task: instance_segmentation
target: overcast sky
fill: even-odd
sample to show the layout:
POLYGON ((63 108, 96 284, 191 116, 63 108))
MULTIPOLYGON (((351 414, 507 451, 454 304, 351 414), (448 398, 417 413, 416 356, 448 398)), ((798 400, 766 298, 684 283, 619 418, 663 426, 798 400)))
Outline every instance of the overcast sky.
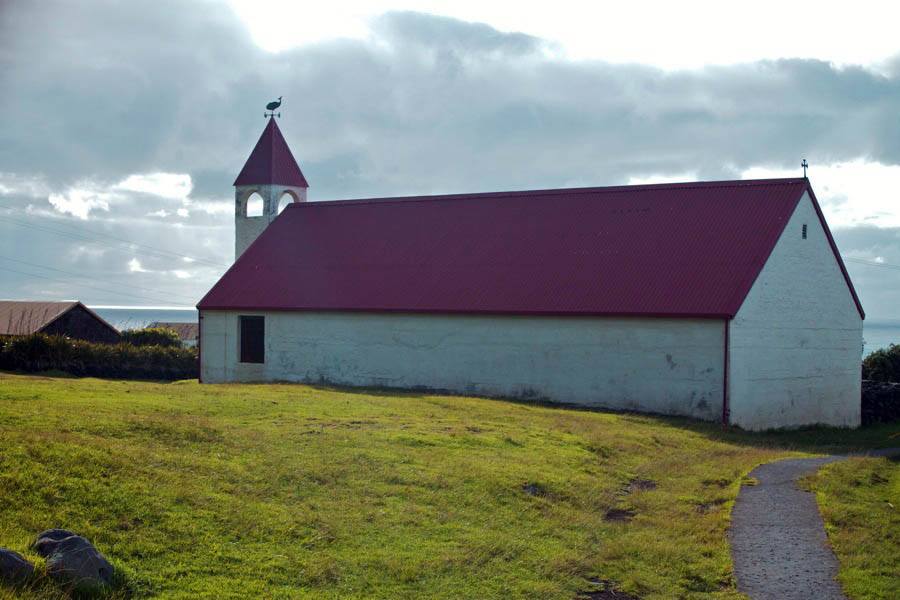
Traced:
POLYGON ((310 184, 310 200, 393 195, 601 185, 658 181, 802 175, 800 158, 810 160, 809 174, 871 321, 900 320, 900 40, 895 34, 898 18, 884 2, 814 3, 753 2, 739 12, 724 2, 567 2, 509 4, 466 0, 419 2, 330 2, 308 9, 310 3, 251 0, 181 2, 177 1, 0 1, 0 298, 77 298, 94 305, 194 305, 233 259, 233 180, 264 127, 264 103, 284 95, 280 124, 310 184))

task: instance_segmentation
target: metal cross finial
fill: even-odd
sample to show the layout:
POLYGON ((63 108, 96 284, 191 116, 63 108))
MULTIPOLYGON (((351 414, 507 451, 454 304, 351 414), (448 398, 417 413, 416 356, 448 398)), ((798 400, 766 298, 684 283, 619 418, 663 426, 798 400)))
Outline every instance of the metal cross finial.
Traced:
POLYGON ((804 158, 801 163, 801 167, 803 168, 803 177, 807 179, 807 173, 808 163, 806 159, 804 158))

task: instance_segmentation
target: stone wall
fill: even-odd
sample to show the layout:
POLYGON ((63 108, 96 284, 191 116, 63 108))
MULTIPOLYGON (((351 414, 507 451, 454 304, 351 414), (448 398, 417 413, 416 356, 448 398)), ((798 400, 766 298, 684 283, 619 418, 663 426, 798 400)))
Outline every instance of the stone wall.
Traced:
POLYGON ((883 422, 895 422, 900 421, 900 383, 896 383, 867 380, 863 380, 861 398, 862 424, 869 424, 883 422))

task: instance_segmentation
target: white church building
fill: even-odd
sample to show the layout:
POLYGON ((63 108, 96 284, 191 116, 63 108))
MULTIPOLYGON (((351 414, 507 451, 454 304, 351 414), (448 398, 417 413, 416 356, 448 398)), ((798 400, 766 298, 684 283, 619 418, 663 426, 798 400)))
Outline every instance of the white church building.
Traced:
POLYGON ((299 382, 421 390, 524 399, 687 416, 757 429, 823 424, 854 427, 860 423, 860 365, 864 312, 807 178, 708 182, 307 202, 307 182, 274 119, 270 120, 235 183, 236 261, 199 303, 202 382, 299 382), (252 195, 262 196, 261 215, 247 214, 252 195))

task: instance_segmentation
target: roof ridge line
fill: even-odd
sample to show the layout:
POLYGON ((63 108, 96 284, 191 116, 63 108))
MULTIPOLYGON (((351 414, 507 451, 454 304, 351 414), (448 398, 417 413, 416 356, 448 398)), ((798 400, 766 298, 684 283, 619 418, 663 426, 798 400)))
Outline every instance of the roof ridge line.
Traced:
POLYGON ((392 196, 361 198, 351 198, 332 200, 322 200, 289 204, 288 208, 318 205, 340 205, 383 204, 461 200, 489 197, 502 197, 526 195, 566 195, 596 193, 611 193, 625 191, 641 192, 654 191, 665 188, 680 189, 703 189, 795 184, 804 183, 804 178, 774 178, 770 179, 760 179, 682 182, 608 186, 514 190, 487 192, 470 192, 426 195, 392 196))

